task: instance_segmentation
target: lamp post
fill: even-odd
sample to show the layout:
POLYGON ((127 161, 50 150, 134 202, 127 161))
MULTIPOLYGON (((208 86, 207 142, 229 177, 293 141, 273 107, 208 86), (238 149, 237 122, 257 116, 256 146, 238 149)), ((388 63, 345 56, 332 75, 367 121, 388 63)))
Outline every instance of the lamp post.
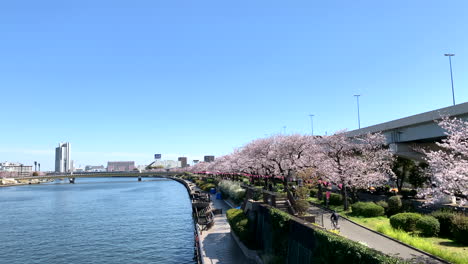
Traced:
POLYGON ((455 105, 454 89, 453 80, 452 68, 451 59, 452 56, 455 56, 455 54, 445 54, 443 55, 449 57, 450 71, 451 79, 452 93, 453 101, 453 105, 455 105))
POLYGON ((286 132, 286 126, 283 126, 283 133, 285 136, 286 132))
POLYGON ((313 136, 314 135, 313 126, 313 119, 314 115, 313 114, 309 114, 309 116, 311 120, 311 135, 313 136))
POLYGON ((359 96, 361 95, 353 95, 356 97, 357 101, 358 118, 358 127, 360 130, 360 119, 359 104, 359 96))

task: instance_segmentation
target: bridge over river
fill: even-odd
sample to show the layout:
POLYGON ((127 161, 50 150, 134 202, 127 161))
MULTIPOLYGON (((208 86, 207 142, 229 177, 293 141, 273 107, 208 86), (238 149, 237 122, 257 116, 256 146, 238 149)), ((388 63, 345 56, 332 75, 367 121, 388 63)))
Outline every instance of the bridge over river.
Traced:
POLYGON ((71 173, 51 174, 36 176, 18 177, 14 179, 26 180, 43 179, 62 179, 69 178, 70 183, 74 183, 77 178, 85 178, 118 177, 133 177, 138 178, 139 182, 143 177, 164 178, 170 177, 178 174, 174 172, 94 172, 92 173, 71 173))

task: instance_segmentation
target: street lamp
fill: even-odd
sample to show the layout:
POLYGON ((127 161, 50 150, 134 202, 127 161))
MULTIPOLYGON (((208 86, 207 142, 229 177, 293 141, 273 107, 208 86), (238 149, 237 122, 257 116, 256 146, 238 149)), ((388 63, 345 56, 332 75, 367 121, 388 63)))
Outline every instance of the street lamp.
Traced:
POLYGON ((353 95, 356 97, 357 101, 358 118, 358 126, 360 130, 360 119, 359 104, 359 96, 361 95, 353 95))
POLYGON ((286 134, 286 126, 283 126, 283 133, 286 134))
POLYGON ((309 114, 309 116, 311 120, 311 135, 313 136, 314 135, 313 126, 313 119, 314 115, 313 114, 309 114))
POLYGON ((453 101, 453 105, 455 105, 454 89, 453 80, 452 68, 451 61, 451 57, 456 55, 454 54, 444 54, 444 56, 448 56, 449 58, 450 69, 451 79, 452 93, 453 101))

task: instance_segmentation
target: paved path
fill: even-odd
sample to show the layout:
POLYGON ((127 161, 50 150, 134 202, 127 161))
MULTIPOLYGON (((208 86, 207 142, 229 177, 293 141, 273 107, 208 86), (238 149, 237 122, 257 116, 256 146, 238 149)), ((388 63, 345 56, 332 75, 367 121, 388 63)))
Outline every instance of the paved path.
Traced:
MULTIPOLYGON (((443 263, 411 248, 396 242, 386 237, 368 230, 347 220, 340 216, 339 222, 340 228, 340 235, 355 241, 363 242, 368 246, 389 255, 397 256, 409 260, 415 263, 423 263, 438 264, 443 263)), ((312 205, 308 212, 319 212, 325 214, 323 215, 324 227, 327 229, 332 229, 330 217, 331 213, 316 206, 312 205)))
POLYGON ((230 234, 230 227, 226 217, 226 211, 231 208, 222 200, 217 200, 214 195, 211 195, 212 200, 215 208, 222 209, 222 214, 215 216, 214 224, 208 231, 203 231, 200 237, 200 241, 202 246, 202 256, 205 264, 214 264, 218 263, 223 264, 236 264, 245 263, 247 264, 252 263, 244 255, 230 234))

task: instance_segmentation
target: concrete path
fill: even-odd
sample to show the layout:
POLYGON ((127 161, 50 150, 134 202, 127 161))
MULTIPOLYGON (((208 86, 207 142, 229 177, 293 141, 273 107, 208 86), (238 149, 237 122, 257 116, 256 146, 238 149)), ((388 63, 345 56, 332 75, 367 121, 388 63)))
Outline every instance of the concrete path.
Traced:
MULTIPOLYGON (((355 241, 362 242, 368 246, 389 255, 397 256, 407 260, 410 260, 415 263, 421 263, 438 264, 443 263, 409 247, 396 242, 386 237, 368 230, 347 220, 341 216, 339 220, 340 231, 340 235, 355 241)), ((310 213, 324 213, 323 217, 324 227, 327 229, 332 229, 332 226, 330 218, 331 213, 316 206, 312 205, 309 210, 310 213)))
POLYGON ((217 200, 213 194, 211 196, 215 209, 222 209, 222 214, 215 216, 214 224, 208 231, 203 231, 200 237, 200 240, 202 248, 202 256, 205 264, 217 264, 215 263, 226 264, 253 263, 246 258, 230 234, 230 227, 226 217, 226 211, 231 208, 222 200, 217 200))

